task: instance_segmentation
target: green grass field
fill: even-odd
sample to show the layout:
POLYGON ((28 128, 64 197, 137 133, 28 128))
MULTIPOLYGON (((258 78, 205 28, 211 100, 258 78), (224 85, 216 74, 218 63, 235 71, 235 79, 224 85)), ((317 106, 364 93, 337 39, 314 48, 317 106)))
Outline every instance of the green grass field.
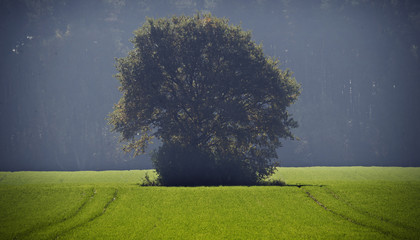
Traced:
POLYGON ((138 186, 147 171, 64 172, 0 172, 0 239, 420 239, 420 168, 368 167, 313 167, 311 168, 279 168, 273 178, 285 181, 289 186, 221 187, 142 187, 138 186))

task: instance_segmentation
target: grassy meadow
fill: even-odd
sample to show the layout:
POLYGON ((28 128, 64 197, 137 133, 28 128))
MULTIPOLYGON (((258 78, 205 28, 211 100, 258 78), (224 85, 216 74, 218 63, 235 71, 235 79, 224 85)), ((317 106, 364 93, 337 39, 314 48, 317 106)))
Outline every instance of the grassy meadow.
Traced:
POLYGON ((309 168, 279 168, 273 179, 280 179, 286 182, 289 186, 179 187, 140 187, 139 184, 147 173, 153 176, 153 171, 143 170, 130 171, 78 172, 0 172, 0 239, 420 239, 420 168, 374 167, 313 167, 309 168))

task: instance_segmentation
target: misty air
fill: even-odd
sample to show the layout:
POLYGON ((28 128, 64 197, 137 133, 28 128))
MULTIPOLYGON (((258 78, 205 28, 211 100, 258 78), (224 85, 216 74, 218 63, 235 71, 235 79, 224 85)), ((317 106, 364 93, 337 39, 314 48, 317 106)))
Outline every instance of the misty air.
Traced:
POLYGON ((420 191, 420 139, 420 3, 409 0, 313 0, 292 1, 222 0, 113 0, 77 1, 5 0, 0 2, 0 69, 0 239, 92 238, 111 239, 235 238, 244 239, 305 239, 310 238, 347 239, 416 239, 420 236, 418 202, 420 191), (278 226, 277 215, 286 219, 278 226), (294 214, 296 226, 288 220, 294 214), (255 219, 267 222, 262 226, 255 219))

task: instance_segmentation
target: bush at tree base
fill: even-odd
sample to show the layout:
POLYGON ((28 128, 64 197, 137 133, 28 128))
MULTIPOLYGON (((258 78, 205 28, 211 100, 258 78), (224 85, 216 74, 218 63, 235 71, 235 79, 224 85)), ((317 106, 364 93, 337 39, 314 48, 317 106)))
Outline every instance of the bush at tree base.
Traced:
POLYGON ((183 146, 179 144, 169 143, 165 143, 152 155, 152 161, 158 174, 158 181, 160 185, 169 186, 207 186, 230 185, 253 185, 258 183, 262 179, 258 179, 258 174, 241 161, 233 156, 222 159, 209 152, 206 152, 192 146, 183 146))

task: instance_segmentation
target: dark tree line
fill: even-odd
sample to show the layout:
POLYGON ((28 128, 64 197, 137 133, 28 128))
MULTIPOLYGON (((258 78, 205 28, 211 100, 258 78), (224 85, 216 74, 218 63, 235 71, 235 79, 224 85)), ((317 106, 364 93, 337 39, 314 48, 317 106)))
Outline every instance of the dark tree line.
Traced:
POLYGON ((402 0, 352 1, 223 1, 219 0, 191 1, 182 0, 172 1, 71 1, 67 0, 49 1, 18 0, 0 2, 0 27, 2 31, 0 38, 0 116, 1 120, 0 151, 0 170, 58 170, 106 169, 151 167, 146 157, 142 162, 121 153, 113 135, 106 126, 105 118, 120 96, 117 90, 118 82, 111 76, 115 74, 114 57, 124 56, 131 47, 128 41, 135 29, 145 21, 145 17, 166 17, 175 14, 193 15, 196 11, 208 11, 219 17, 226 17, 246 30, 252 30, 255 42, 263 42, 264 53, 281 59, 283 67, 293 69, 297 81, 302 84, 302 94, 292 112, 301 126, 293 132, 302 140, 285 143, 286 147, 278 149, 281 165, 388 165, 419 166, 416 151, 420 146, 418 139, 420 114, 418 106, 420 85, 419 49, 420 43, 420 5, 415 1, 402 0))

